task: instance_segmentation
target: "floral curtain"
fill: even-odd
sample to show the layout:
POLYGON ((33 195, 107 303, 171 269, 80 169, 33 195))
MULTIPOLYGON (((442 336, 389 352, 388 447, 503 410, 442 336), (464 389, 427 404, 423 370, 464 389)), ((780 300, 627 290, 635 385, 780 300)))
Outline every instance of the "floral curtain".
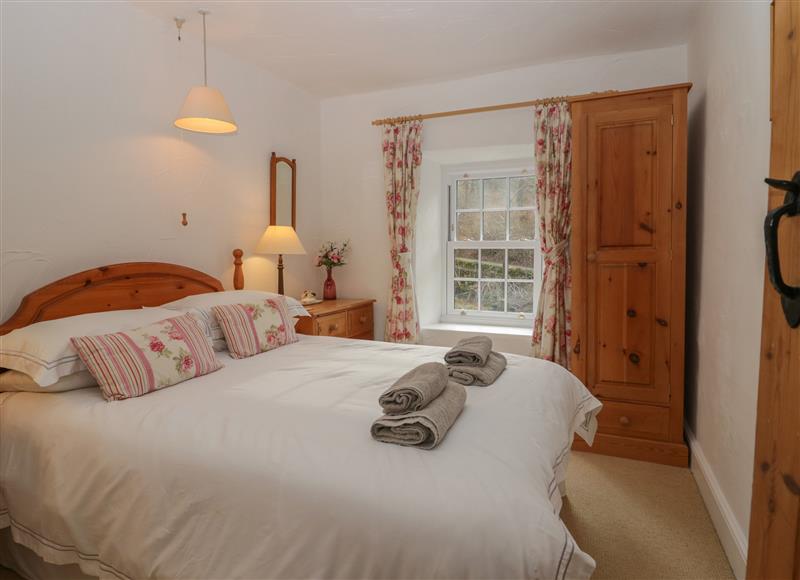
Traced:
POLYGON ((421 140, 422 124, 419 120, 385 126, 383 133, 384 177, 387 206, 392 268, 391 288, 387 312, 385 331, 385 340, 392 342, 418 343, 420 332, 414 286, 414 278, 412 269, 417 200, 419 195, 419 176, 421 161, 421 140))
POLYGON ((571 195, 570 190, 571 160, 571 117, 568 103, 564 101, 537 106, 534 111, 535 157, 537 182, 536 200, 541 248, 544 259, 543 282, 533 332, 533 353, 535 357, 555 362, 565 367, 569 365, 571 282, 569 254, 570 216, 571 195))

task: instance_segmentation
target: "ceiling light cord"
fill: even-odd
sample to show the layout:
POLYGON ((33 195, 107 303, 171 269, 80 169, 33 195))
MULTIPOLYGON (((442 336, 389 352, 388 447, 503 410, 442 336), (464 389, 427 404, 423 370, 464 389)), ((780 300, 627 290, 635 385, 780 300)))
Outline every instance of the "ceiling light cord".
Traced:
POLYGON ((202 10, 198 12, 202 15, 203 25, 203 64, 204 82, 204 86, 207 86, 207 60, 206 37, 206 15, 210 12, 202 10))

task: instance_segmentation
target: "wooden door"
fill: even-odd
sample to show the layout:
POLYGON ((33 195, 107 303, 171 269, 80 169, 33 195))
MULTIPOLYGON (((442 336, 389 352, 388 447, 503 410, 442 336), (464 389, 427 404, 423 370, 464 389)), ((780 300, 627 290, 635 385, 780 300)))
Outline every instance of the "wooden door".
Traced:
POLYGON ((670 303, 672 292, 671 267, 671 215, 673 172, 672 100, 668 99, 645 104, 619 97, 613 109, 590 112, 586 114, 586 171, 587 175, 586 240, 588 317, 586 321, 588 345, 587 383, 596 395, 609 399, 668 404, 670 395, 670 303))
MULTIPOLYGON (((751 510, 747 578, 800 578, 800 327, 791 330, 784 316, 777 292, 767 279, 765 283, 753 492, 751 510)), ((777 0, 773 5, 771 121, 772 127, 770 174, 772 178, 789 179, 800 169, 800 1, 777 0)), ((800 216, 784 219, 779 230, 779 248, 783 274, 788 284, 800 287, 800 216)), ((784 204, 784 191, 769 189, 769 205, 771 209, 784 204)))

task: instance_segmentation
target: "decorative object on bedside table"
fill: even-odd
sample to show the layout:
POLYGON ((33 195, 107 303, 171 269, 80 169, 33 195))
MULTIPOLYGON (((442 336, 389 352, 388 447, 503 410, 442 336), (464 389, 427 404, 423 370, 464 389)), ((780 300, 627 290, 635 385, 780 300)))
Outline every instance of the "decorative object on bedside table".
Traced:
POLYGON ((283 255, 304 255, 306 252, 293 227, 289 226, 273 225, 268 226, 255 251, 260 254, 278 254, 278 294, 284 295, 284 290, 283 271, 284 267, 283 262, 283 255))
POLYGON ((311 317, 300 317, 295 329, 298 333, 308 335, 330 336, 370 340, 374 340, 374 324, 373 307, 374 299, 342 299, 338 300, 326 300, 321 303, 305 306, 311 317))
POLYGON ((316 267, 325 267, 327 271, 327 277, 324 283, 323 296, 324 300, 336 300, 336 287, 332 275, 332 269, 335 267, 344 266, 346 263, 344 259, 349 249, 350 242, 347 240, 343 242, 326 242, 320 249, 317 258, 316 267))
POLYGON ((304 290, 301 295, 301 299, 300 300, 301 304, 306 305, 317 304, 323 301, 317 297, 316 293, 310 290, 304 290))

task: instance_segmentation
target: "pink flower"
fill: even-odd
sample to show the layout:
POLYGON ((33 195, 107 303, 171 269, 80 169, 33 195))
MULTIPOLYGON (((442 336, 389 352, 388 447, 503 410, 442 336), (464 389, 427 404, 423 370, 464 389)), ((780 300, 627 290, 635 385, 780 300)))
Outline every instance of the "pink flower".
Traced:
POLYGON ((278 326, 278 332, 283 333, 285 333, 286 329, 285 324, 284 325, 283 323, 278 326))
POLYGON ((181 361, 181 370, 185 372, 189 370, 194 367, 194 362, 191 356, 192 355, 185 355, 181 361))
POLYGON ((149 339, 149 347, 152 352, 161 353, 165 349, 165 345, 163 343, 159 338, 155 336, 151 336, 149 339))
POLYGON ((266 336, 267 344, 270 346, 277 346, 278 341, 277 340, 277 336, 273 333, 268 333, 266 336))
POLYGON ((254 314, 255 310, 255 308, 251 305, 244 305, 244 309, 248 315, 252 316, 254 314))

